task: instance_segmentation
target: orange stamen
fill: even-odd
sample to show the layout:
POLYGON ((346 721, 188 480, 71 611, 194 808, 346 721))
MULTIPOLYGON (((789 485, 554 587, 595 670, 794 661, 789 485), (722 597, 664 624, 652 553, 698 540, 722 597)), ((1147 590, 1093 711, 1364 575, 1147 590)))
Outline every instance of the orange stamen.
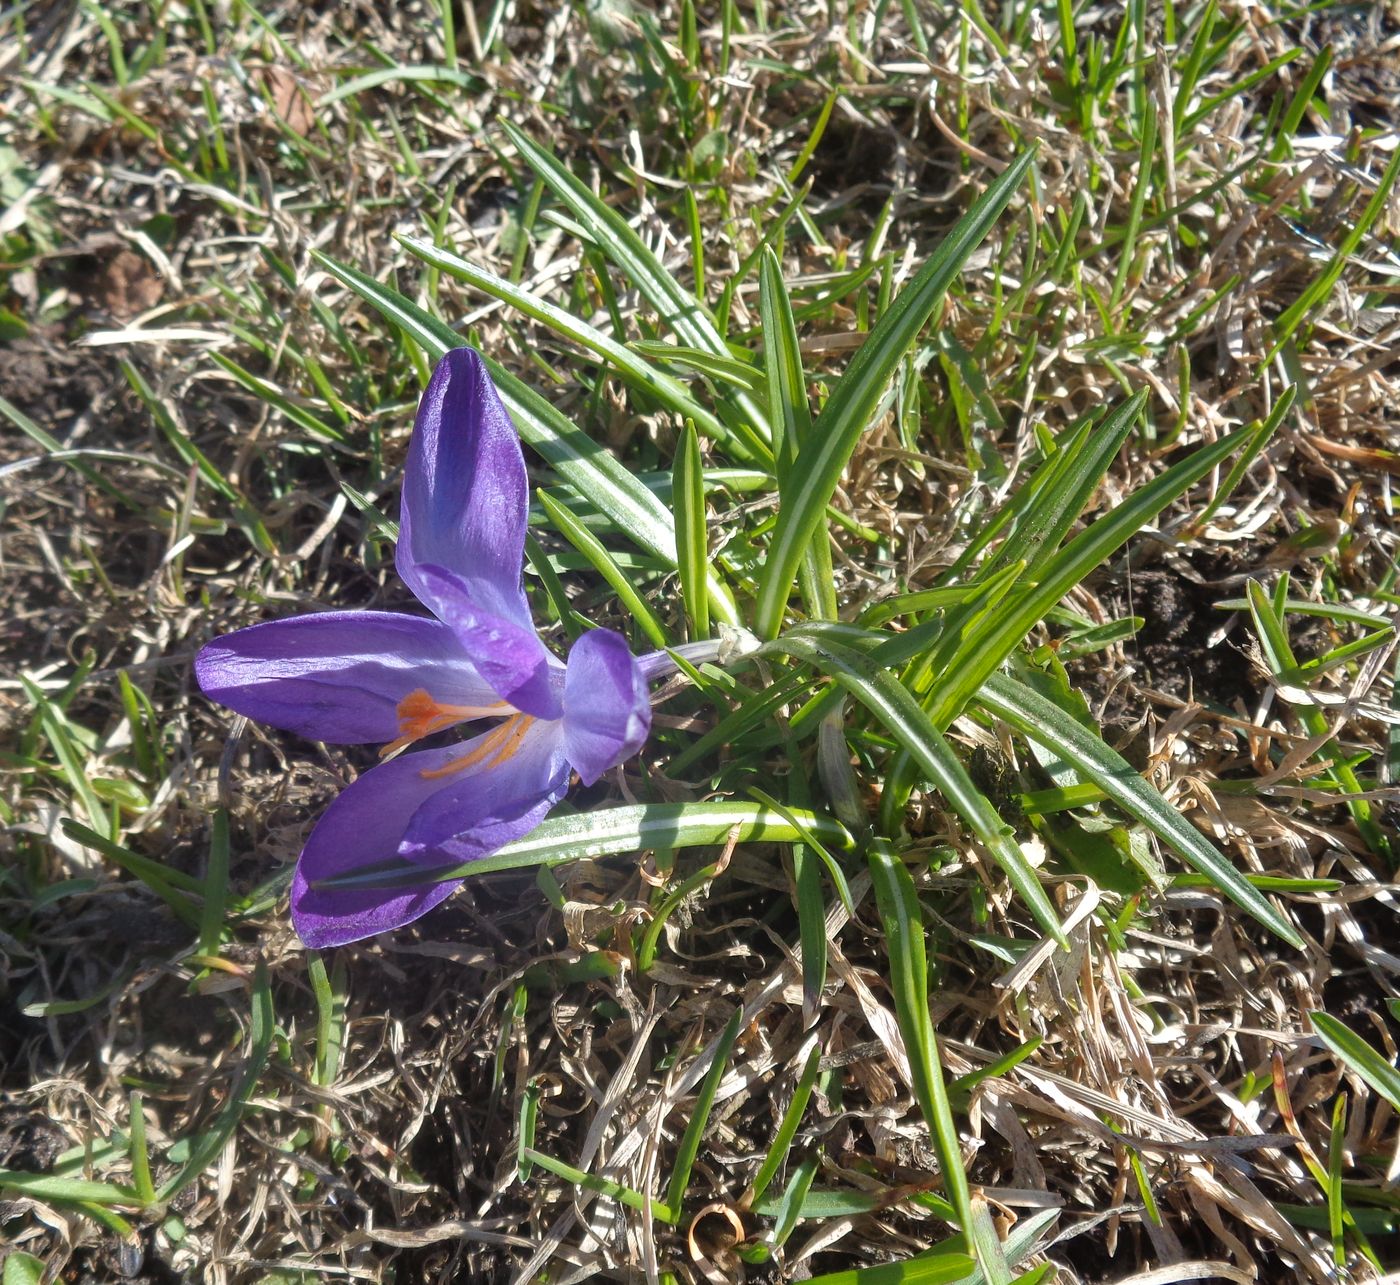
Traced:
POLYGON ((498 715, 511 708, 505 701, 482 707, 450 705, 439 703, 426 690, 419 688, 398 702, 397 708, 400 736, 379 750, 380 758, 386 758, 420 739, 466 720, 498 715))
POLYGON ((420 775, 425 779, 438 779, 484 764, 484 770, 489 770, 512 758, 518 751, 530 727, 535 720, 531 715, 516 714, 485 734, 477 745, 461 757, 437 768, 421 770, 420 775))

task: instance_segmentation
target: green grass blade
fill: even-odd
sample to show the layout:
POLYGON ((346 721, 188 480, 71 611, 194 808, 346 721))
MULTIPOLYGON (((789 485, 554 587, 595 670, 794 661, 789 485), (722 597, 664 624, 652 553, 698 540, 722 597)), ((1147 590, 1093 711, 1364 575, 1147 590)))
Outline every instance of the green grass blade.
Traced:
POLYGON ((1034 150, 1023 153, 989 186, 882 317, 837 384, 813 425, 807 449, 801 450, 781 489, 782 501, 778 522, 761 574, 754 630, 763 638, 776 637, 799 565, 819 527, 825 510, 890 377, 968 259, 998 219, 1031 167, 1034 150))
POLYGON ((1275 341, 1264 361, 1269 362, 1288 341, 1312 310, 1322 304, 1331 293, 1347 264, 1374 223, 1385 209, 1392 189, 1400 172, 1400 149, 1395 149, 1362 213, 1340 242, 1334 255, 1322 272, 1279 317, 1274 325, 1275 341))
POLYGON ((730 1054, 743 1024, 743 1010, 740 1006, 732 1015, 721 1034, 715 1049, 712 1063, 698 1088, 686 1127, 678 1144, 676 1157, 667 1189, 666 1202, 670 1208, 678 1210, 682 1208, 691 1173, 719 1086, 728 1063, 730 1054))
POLYGON ((43 734, 54 754, 71 789, 81 803, 87 817, 97 831, 112 833, 110 817, 91 786, 87 761, 69 733, 67 719, 59 708, 47 698, 42 689, 25 675, 21 675, 20 680, 24 690, 35 709, 43 734))
POLYGON ((673 483, 672 488, 677 564, 683 599, 690 624, 690 636, 694 639, 705 639, 710 634, 709 606, 706 588, 706 575, 708 564, 708 526, 706 518, 703 468, 698 434, 692 424, 687 423, 682 433, 673 466, 673 483))
POLYGON ((641 1212, 646 1212, 659 1221, 672 1224, 679 1221, 680 1213, 662 1202, 648 1197, 610 1179, 587 1173, 527 1146, 521 1149, 521 1159, 538 1166, 575 1185, 613 1199, 626 1206, 641 1212))
POLYGON ((1011 830, 975 785, 950 745, 907 689, 872 659, 826 636, 815 638, 805 632, 792 632, 770 644, 768 649, 794 655, 833 677, 875 715, 942 793, 1009 878, 1041 929, 1060 944, 1067 944, 1059 919, 1033 868, 1029 865, 1011 830))
POLYGON ((1293 926, 1230 863, 1221 853, 1113 749, 1029 686, 1003 675, 992 675, 978 693, 975 702, 1025 736, 1052 750, 1105 793, 1114 803, 1145 826, 1192 867, 1209 878, 1215 887, 1288 943, 1301 950, 1304 944, 1293 926))
POLYGON ((441 84, 449 84, 465 90, 480 89, 482 81, 479 77, 450 66, 418 65, 403 65, 395 64, 358 75, 322 95, 317 101, 317 107, 322 108, 362 92, 395 82, 441 84))
POLYGON ((969 633, 963 647, 933 690, 929 711, 936 727, 947 727, 991 673, 995 671, 1055 604, 1123 545, 1160 512, 1248 440, 1251 430, 1242 430, 1203 447, 1169 469, 1088 526, 1041 566, 1038 581, 1023 592, 1007 595, 1003 610, 987 618, 981 627, 969 633))
POLYGON ((748 1189, 744 1203, 749 1206, 760 1200, 785 1160, 815 1085, 820 1066, 821 1048, 815 1042, 806 1058, 791 1100, 774 1135, 764 1160, 748 1189))
POLYGON ((397 239, 418 259, 538 320, 613 365, 627 381, 646 392, 681 417, 692 419, 703 434, 723 440, 731 438, 731 431, 691 396, 685 386, 644 359, 641 355, 559 307, 544 300, 445 249, 414 236, 400 235, 397 239))
POLYGON ((57 1200, 67 1202, 88 1202, 101 1205, 118 1205, 126 1207, 141 1208, 143 1203, 136 1191, 131 1188, 109 1183, 44 1174, 37 1174, 0 1168, 0 1189, 8 1189, 37 1200, 57 1200))
POLYGON ((1400 1111, 1400 1071, 1363 1039, 1338 1019, 1322 1011, 1312 1010, 1308 1016, 1320 1040, 1337 1058, 1358 1075, 1388 1102, 1396 1111, 1400 1111))
MULTIPOLYGON (((550 153, 507 119, 499 123, 521 155, 587 229, 589 235, 647 299, 669 327, 684 344, 727 357, 729 352, 705 305, 675 280, 631 227, 610 205, 600 199, 550 153)), ((753 431, 765 442, 770 435, 761 406, 746 393, 735 398, 753 431)))
MULTIPOLYGON (((811 436, 812 426, 805 377, 791 305, 776 254, 765 245, 760 265, 760 315, 764 338, 764 353, 769 399, 769 416, 774 435, 775 465, 780 486, 811 436)), ((838 613, 830 547, 826 531, 819 525, 798 569, 802 596, 810 617, 835 619, 838 613)))
POLYGON ((490 856, 450 867, 432 869, 403 862, 385 862, 383 867, 323 881, 321 887, 406 886, 478 875, 495 871, 546 866, 643 850, 722 845, 729 841, 790 843, 809 840, 813 834, 828 845, 848 850, 854 845, 848 830, 833 818, 803 809, 787 808, 782 812, 756 803, 736 801, 717 803, 649 804, 607 808, 587 813, 550 817, 524 838, 503 846, 490 856))
POLYGON ((889 958, 889 983, 895 1001, 896 1015, 913 1076, 913 1088, 939 1157, 945 1191, 964 1233, 969 1235, 972 1225, 971 1197, 930 1015, 926 951, 921 910, 911 875, 885 843, 876 843, 867 856, 889 958))
POLYGON ((574 513, 541 488, 535 494, 554 526, 588 561, 611 586, 621 602, 652 644, 659 649, 668 646, 665 632, 659 620, 644 602, 628 576, 617 564, 600 541, 574 513))

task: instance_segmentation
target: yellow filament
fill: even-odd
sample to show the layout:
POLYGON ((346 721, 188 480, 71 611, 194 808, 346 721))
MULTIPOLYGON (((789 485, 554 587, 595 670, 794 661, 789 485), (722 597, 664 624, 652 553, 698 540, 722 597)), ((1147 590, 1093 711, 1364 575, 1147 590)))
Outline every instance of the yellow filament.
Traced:
POLYGON ((440 704, 425 689, 419 688, 398 702, 397 711, 400 736, 379 750, 380 758, 387 758, 420 739, 466 720, 501 714, 511 708, 505 701, 482 707, 440 704))
POLYGON ((442 778, 483 764, 486 771, 512 758, 518 751, 530 727, 535 720, 531 715, 516 714, 485 734, 477 745, 461 757, 437 768, 421 770, 420 775, 425 779, 442 778))

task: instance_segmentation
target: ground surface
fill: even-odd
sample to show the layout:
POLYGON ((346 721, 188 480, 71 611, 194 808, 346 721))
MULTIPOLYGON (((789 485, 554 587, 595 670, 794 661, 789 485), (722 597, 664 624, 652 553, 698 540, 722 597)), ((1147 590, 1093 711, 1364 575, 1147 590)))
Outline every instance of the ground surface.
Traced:
MULTIPOLYGON (((1400 397, 1399 15, 1383 6, 824 3, 376 6, 38 3, 0 12, 0 556, 6 607, 0 627, 0 1209, 6 1281, 224 1281, 789 1280, 905 1262, 855 1280, 1365 1280, 1396 1264, 1396 1072, 1394 629, 1400 397), (416 606, 391 569, 399 469, 434 342, 357 295, 347 264, 478 345, 656 490, 666 512, 687 417, 700 429, 708 514, 674 538, 717 568, 740 618, 759 633, 771 550, 812 475, 768 449, 784 409, 765 392, 776 298, 788 296, 813 411, 959 220, 1005 171, 1003 203, 851 423, 824 414, 813 431, 844 442, 803 591, 788 598, 784 627, 825 614, 923 644, 833 690, 841 653, 767 654, 661 687, 646 753, 569 802, 578 810, 775 799, 825 817, 829 869, 811 839, 648 849, 482 876, 410 930, 317 958, 287 921, 289 868, 320 809, 375 756, 245 725, 193 688, 194 651, 227 629, 316 608, 416 606), (1047 548, 1116 526, 1000 644, 988 640, 1050 581, 1025 488, 1079 421, 1146 394, 1047 548), (943 708, 939 694, 990 656, 1172 805, 1119 803, 978 696, 943 708), (705 355, 647 270, 701 296, 730 347, 705 355), (1222 894, 1215 853, 1246 874, 1292 945, 1222 894), (395 235, 442 246, 491 278, 426 266, 395 235), (1188 478, 1195 452, 1248 425, 1261 431, 1188 478), (1047 899, 1035 912, 1007 874, 1028 858, 1047 899), (971 1276, 950 1218, 978 1231, 982 1266, 971 1276), (961 776, 904 767, 944 745, 961 776), (892 684, 920 708, 900 720, 879 702, 892 684), (946 1078, 952 1126, 929 1131, 946 1078)), ((534 480, 567 508, 539 508, 528 586, 551 644, 589 622, 676 642, 702 629, 678 557, 623 530, 609 486, 528 452, 534 480)))

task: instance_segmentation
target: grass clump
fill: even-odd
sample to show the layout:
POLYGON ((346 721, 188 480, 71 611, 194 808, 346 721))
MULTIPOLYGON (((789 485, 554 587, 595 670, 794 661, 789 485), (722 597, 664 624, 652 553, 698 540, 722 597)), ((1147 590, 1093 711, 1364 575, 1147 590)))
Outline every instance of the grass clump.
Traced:
POLYGON ((834 5, 474 6, 416 11, 15 10, 0 17, 8 77, 0 133, 4 455, 7 703, 0 1188, 11 1275, 289 1280, 1099 1280, 1148 1272, 1367 1280, 1394 1264, 1394 954, 1387 949, 1393 855, 1395 534, 1390 495, 1397 248, 1391 30, 1349 8, 834 5), (415 402, 433 358, 462 341, 483 349, 526 443, 537 491, 526 584, 552 642, 606 621, 641 646, 728 639, 719 663, 678 661, 643 756, 472 872, 467 889, 411 930, 321 958, 293 939, 282 894, 311 818, 370 758, 235 723, 190 692, 189 659, 213 635, 289 611, 405 603, 391 569, 397 482, 415 402))

